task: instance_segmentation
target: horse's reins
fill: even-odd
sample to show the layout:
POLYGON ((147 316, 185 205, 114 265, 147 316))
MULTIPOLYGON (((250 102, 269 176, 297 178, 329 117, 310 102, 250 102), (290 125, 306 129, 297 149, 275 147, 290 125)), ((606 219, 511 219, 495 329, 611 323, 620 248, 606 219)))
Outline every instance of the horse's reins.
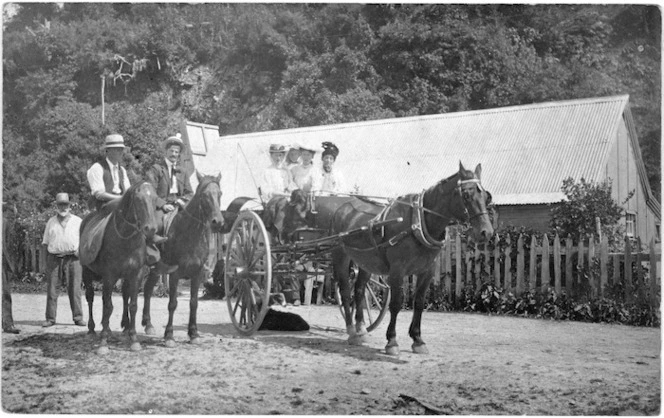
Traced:
MULTIPOLYGON (((429 234, 426 225, 424 218, 424 213, 430 213, 444 219, 450 219, 450 216, 446 216, 425 207, 423 203, 424 195, 429 189, 425 189, 421 193, 411 198, 410 202, 399 199, 391 199, 389 203, 370 223, 384 221, 394 205, 395 204, 402 204, 410 207, 415 211, 412 218, 411 229, 413 233, 420 242, 426 246, 433 249, 440 248, 444 243, 436 239, 429 234)), ((475 178, 464 180, 458 180, 455 189, 461 194, 464 184, 475 183, 483 190, 480 180, 475 178)), ((407 230, 389 239, 390 240, 383 244, 393 246, 408 234, 407 230)), ((475 214, 471 216, 464 202, 463 205, 465 214, 468 222, 480 216, 488 214, 486 210, 475 214)), ((372 240, 376 249, 383 245, 376 243, 372 235, 372 240)), ((382 229, 384 236, 384 226, 382 229)), ((371 196, 362 196, 366 198, 371 196)), ((463 195, 461 197, 463 202, 463 195)))
MULTIPOLYGON (((138 233, 141 232, 140 227, 137 223, 133 223, 127 220, 124 216, 120 217, 122 221, 130 225, 134 230, 134 232, 127 236, 123 236, 118 229, 117 222, 118 214, 113 213, 114 217, 113 215, 114 220, 113 225, 116 233, 121 239, 126 240, 131 238, 138 233)), ((134 204, 133 199, 130 202, 130 206, 133 211, 134 218, 138 218, 134 204)), ((122 208, 120 211, 124 213, 125 212, 122 208)))
MULTIPOLYGON (((202 221, 192 214, 188 212, 189 205, 187 205, 178 213, 183 213, 200 224, 201 225, 206 226, 206 224, 212 221, 202 221)), ((203 212, 202 202, 198 202, 199 210, 201 212, 203 212)))

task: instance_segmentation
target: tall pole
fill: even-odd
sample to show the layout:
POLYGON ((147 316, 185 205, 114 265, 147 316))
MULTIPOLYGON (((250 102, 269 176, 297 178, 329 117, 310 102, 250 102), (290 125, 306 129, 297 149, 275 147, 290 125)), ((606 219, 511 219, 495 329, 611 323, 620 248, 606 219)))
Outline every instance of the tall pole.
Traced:
POLYGON ((101 74, 101 99, 102 119, 102 126, 105 125, 105 100, 104 96, 105 92, 105 76, 101 74))

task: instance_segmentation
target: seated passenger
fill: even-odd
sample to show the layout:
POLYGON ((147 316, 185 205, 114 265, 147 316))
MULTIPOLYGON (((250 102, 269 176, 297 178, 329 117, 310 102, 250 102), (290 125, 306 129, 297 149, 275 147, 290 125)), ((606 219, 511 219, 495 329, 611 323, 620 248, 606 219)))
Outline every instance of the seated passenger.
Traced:
POLYGON ((315 171, 313 161, 316 151, 313 147, 300 146, 299 150, 301 157, 301 164, 292 166, 290 169, 291 175, 294 182, 297 187, 307 193, 311 192, 315 171))
POLYGON ((329 195, 331 194, 348 193, 346 186, 344 177, 342 173, 334 168, 334 167, 339 151, 338 147, 334 144, 330 142, 323 142, 324 151, 322 153, 322 169, 314 176, 313 181, 312 189, 317 192, 329 195))
POLYGON ((293 190, 297 188, 293 182, 289 171, 283 165, 286 153, 285 147, 280 144, 272 144, 269 149, 271 161, 271 165, 264 170, 262 177, 260 192, 265 203, 274 197, 279 196, 289 196, 293 190))

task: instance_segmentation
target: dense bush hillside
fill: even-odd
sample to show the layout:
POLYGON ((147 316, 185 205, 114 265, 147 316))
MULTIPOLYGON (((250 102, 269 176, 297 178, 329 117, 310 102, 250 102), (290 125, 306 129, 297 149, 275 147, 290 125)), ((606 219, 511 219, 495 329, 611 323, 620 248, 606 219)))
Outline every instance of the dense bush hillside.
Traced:
POLYGON ((65 191, 82 201, 88 193, 84 172, 98 155, 103 136, 110 131, 122 132, 132 149, 127 161, 138 176, 155 158, 155 148, 160 140, 177 131, 183 118, 221 126, 222 134, 238 133, 394 117, 440 113, 577 98, 629 94, 652 187, 659 197, 660 179, 661 16, 658 7, 641 5, 429 5, 153 3, 5 3, 3 34, 3 201, 15 204, 22 219, 49 206, 56 192, 65 191))

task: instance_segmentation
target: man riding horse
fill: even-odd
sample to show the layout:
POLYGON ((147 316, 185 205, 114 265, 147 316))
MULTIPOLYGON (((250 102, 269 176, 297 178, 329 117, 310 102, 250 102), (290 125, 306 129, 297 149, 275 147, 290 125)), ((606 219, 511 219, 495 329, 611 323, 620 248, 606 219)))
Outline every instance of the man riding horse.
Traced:
MULTIPOLYGON (((103 146, 105 157, 94 163, 87 172, 87 178, 91 192, 91 196, 88 202, 88 207, 96 209, 97 213, 94 220, 87 216, 81 227, 81 233, 91 234, 95 226, 102 223, 101 221, 109 216, 118 205, 123 195, 131 186, 125 167, 121 165, 122 159, 126 148, 122 134, 111 134, 106 137, 103 146), (86 228, 90 225, 90 231, 86 228)), ((166 240, 162 237, 156 234, 148 239, 147 246, 147 265, 157 265, 161 259, 157 244, 166 240)), ((94 243, 91 237, 81 243, 81 259, 83 263, 94 260, 86 260, 88 255, 93 257, 97 254, 94 248, 98 247, 101 243, 94 243)))
MULTIPOLYGON (((179 134, 169 137, 161 143, 161 147, 164 153, 164 159, 155 164, 149 168, 146 174, 147 180, 152 184, 156 191, 157 195, 157 205, 155 214, 158 225, 157 235, 166 236, 166 226, 176 213, 178 209, 182 209, 194 194, 189 180, 189 176, 182 170, 178 166, 180 154, 185 146, 179 134)), ((171 266, 166 270, 174 270, 171 266)))

